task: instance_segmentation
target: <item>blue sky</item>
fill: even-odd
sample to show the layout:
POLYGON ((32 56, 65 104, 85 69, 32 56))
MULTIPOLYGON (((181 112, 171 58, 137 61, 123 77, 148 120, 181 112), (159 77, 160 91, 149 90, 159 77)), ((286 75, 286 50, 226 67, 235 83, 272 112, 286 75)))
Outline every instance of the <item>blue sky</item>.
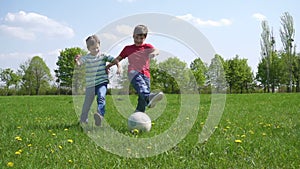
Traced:
MULTIPOLYGON (((260 47, 261 21, 264 19, 268 21, 269 25, 273 29, 276 40, 276 47, 279 51, 282 47, 279 31, 281 26, 280 19, 284 12, 289 12, 293 17, 296 31, 295 38, 295 43, 299 46, 300 40, 298 32, 300 18, 299 12, 295 11, 299 8, 300 3, 295 0, 282 0, 274 1, 268 0, 236 1, 232 0, 222 1, 210 0, 212 1, 192 0, 181 1, 169 0, 154 0, 150 1, 142 0, 108 0, 104 1, 94 0, 80 1, 82 0, 45 0, 41 1, 31 0, 0 0, 0 69, 10 68, 17 70, 22 63, 36 55, 42 57, 50 69, 52 73, 56 66, 57 57, 60 51, 66 48, 79 47, 85 49, 85 45, 84 41, 87 36, 94 34, 108 25, 125 17, 146 13, 159 13, 181 18, 187 21, 197 29, 206 37, 213 47, 216 53, 227 59, 232 58, 238 55, 242 58, 247 58, 250 65, 255 72, 260 59, 260 47)), ((159 48, 167 44, 156 40, 155 37, 149 37, 146 42, 152 43, 153 39, 154 46, 159 48)), ((165 50, 176 55, 180 58, 182 55, 178 48, 170 48, 165 50)), ((112 55, 117 55, 121 48, 118 48, 112 55)), ((127 43, 131 43, 132 39, 129 39, 127 43)), ((128 31, 127 27, 122 31, 128 31)))

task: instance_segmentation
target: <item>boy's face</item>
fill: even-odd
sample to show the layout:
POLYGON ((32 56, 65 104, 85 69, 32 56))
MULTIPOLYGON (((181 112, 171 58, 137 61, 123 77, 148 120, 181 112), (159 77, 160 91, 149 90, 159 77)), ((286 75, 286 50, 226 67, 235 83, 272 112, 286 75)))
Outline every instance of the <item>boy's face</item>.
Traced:
POLYGON ((89 47, 88 50, 89 50, 91 55, 95 56, 99 53, 100 49, 100 45, 98 44, 99 43, 95 44, 89 47))
POLYGON ((134 41, 134 42, 136 45, 140 45, 144 43, 144 41, 146 38, 146 34, 135 34, 133 35, 134 41))

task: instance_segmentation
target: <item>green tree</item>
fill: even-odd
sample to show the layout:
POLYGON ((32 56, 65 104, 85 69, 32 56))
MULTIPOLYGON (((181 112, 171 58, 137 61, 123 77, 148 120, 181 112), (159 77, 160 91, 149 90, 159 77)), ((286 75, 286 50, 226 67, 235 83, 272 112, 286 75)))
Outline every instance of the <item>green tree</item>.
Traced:
MULTIPOLYGON (((203 87, 204 87, 205 82, 206 80, 207 66, 200 58, 198 58, 194 60, 190 65, 190 70, 192 71, 193 75, 194 76, 198 86, 197 91, 198 90, 203 87)), ((196 87, 197 87, 197 86, 193 86, 196 87)))
POLYGON ((157 81, 159 81, 165 93, 172 93, 187 92, 189 82, 190 78, 189 80, 190 75, 186 63, 179 60, 179 59, 175 57, 172 57, 158 64, 159 73, 158 71, 159 76, 157 77, 157 81), (180 91, 180 89, 184 89, 184 91, 180 91))
POLYGON ((74 60, 75 56, 79 54, 81 55, 85 55, 88 53, 80 48, 76 47, 74 48, 67 48, 63 50, 60 52, 60 56, 58 56, 58 60, 55 64, 59 67, 55 71, 55 76, 57 77, 57 81, 59 88, 65 88, 70 91, 71 91, 72 87, 72 83, 76 94, 78 91, 81 87, 80 87, 84 78, 83 72, 84 67, 77 67, 75 71, 75 64, 74 60), (76 77, 73 78, 74 71, 76 77))
POLYGON ((47 87, 48 89, 50 85, 49 84, 52 79, 50 72, 50 70, 47 66, 43 60, 43 59, 38 56, 34 56, 30 61, 28 68, 25 70, 25 74, 23 78, 24 82, 24 84, 28 90, 28 94, 34 94, 38 95, 43 91, 47 90, 47 87))
POLYGON ((32 84, 29 83, 28 78, 26 80, 25 75, 27 69, 28 69, 31 59, 26 60, 24 63, 21 63, 18 70, 17 69, 17 74, 21 77, 21 81, 20 83, 21 89, 19 91, 20 94, 30 94, 29 89, 33 88, 32 87, 32 84))
MULTIPOLYGON (((269 70, 270 68, 270 73, 269 80, 270 86, 272 90, 272 93, 274 93, 276 88, 279 87, 282 82, 283 74, 284 70, 283 69, 283 64, 282 59, 278 56, 277 52, 273 52, 270 59, 271 60, 269 70)), ((259 63, 257 69, 258 67, 258 71, 256 75, 256 80, 260 82, 264 87, 264 91, 266 92, 267 90, 267 86, 266 88, 267 82, 266 83, 267 79, 266 70, 267 69, 266 65, 267 60, 266 58, 262 58, 262 59, 259 63)))
POLYGON ((293 84, 293 73, 294 69, 293 64, 295 61, 295 46, 293 46, 294 39, 295 33, 293 18, 288 12, 285 12, 281 17, 281 23, 282 27, 280 29, 280 34, 281 40, 285 54, 283 55, 283 59, 285 63, 285 67, 287 74, 288 79, 286 83, 288 87, 287 88, 287 92, 292 92, 293 84))
POLYGON ((213 59, 212 59, 208 69, 207 75, 208 77, 208 83, 212 88, 212 92, 219 93, 226 93, 227 85, 225 74, 224 65, 225 67, 225 62, 223 58, 219 55, 217 53, 213 59))
POLYGON ((159 76, 163 76, 160 73, 159 67, 156 59, 151 59, 150 65, 151 79, 151 89, 154 90, 161 90, 163 87, 159 80, 163 78, 159 76))
POLYGON ((20 75, 19 77, 16 73, 14 73, 12 69, 8 68, 7 69, 1 70, 0 71, 0 80, 5 83, 5 95, 8 95, 9 91, 9 88, 14 85, 16 91, 18 86, 18 85, 21 79, 20 75))
POLYGON ((248 91, 249 87, 250 86, 248 85, 253 83, 253 74, 251 70, 251 68, 247 63, 247 59, 239 59, 239 57, 237 54, 236 57, 232 59, 227 60, 225 63, 225 72, 226 80, 229 86, 229 92, 231 93, 234 91, 232 90, 239 91, 239 93, 243 93, 244 90, 248 91))
MULTIPOLYGON (((271 67, 272 61, 272 56, 274 55, 274 51, 275 41, 273 35, 273 33, 271 32, 268 24, 267 21, 262 21, 262 27, 263 31, 261 34, 261 55, 263 59, 266 62, 261 62, 261 64, 265 64, 264 66, 262 65, 261 68, 264 67, 266 68, 260 70, 260 71, 265 70, 265 76, 266 76, 264 81, 262 81, 262 83, 265 87, 268 93, 270 92, 270 85, 271 81, 270 76, 271 76, 270 73, 272 73, 271 67)), ((259 75, 263 75, 262 71, 261 74, 259 75)))
POLYGON ((296 92, 300 92, 300 54, 299 52, 296 56, 295 67, 294 71, 294 75, 296 83, 296 92))

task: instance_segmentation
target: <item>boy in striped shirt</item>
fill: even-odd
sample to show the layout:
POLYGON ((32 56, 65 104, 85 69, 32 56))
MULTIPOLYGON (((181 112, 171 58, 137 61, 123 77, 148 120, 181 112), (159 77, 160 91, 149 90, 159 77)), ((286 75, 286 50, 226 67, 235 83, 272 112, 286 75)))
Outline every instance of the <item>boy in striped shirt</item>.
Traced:
MULTIPOLYGON (((97 126, 101 126, 101 122, 105 114, 105 105, 106 103, 105 98, 107 90, 107 84, 109 83, 108 76, 106 69, 106 62, 113 62, 114 57, 101 53, 100 52, 100 39, 95 35, 87 37, 86 42, 87 48, 90 53, 84 56, 77 55, 75 58, 76 64, 79 66, 85 63, 86 81, 86 87, 85 98, 80 119, 80 123, 88 123, 88 114, 96 94, 97 96, 97 113, 94 114, 95 124, 97 126)), ((120 74, 121 68, 120 64, 116 64, 118 68, 117 70, 117 74, 120 74)))

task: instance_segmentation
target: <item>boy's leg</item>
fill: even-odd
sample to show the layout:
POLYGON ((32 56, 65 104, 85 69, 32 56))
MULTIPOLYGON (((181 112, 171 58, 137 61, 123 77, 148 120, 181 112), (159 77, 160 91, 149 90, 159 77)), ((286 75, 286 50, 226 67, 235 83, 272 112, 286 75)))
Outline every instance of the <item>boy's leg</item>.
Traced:
POLYGON ((136 109, 136 111, 145 112, 146 107, 148 103, 150 91, 150 82, 149 78, 148 78, 140 73, 136 72, 130 72, 129 74, 129 78, 131 82, 131 83, 136 91, 137 91, 138 95, 138 103, 136 109))
POLYGON ((105 96, 106 98, 107 88, 107 84, 105 83, 106 84, 101 84, 96 87, 97 102, 98 108, 97 110, 100 115, 104 116, 105 112, 106 100, 105 96))
POLYGON ((85 123, 89 122, 88 121, 88 115, 90 108, 95 96, 94 91, 94 87, 89 87, 91 88, 86 88, 85 97, 84 103, 83 106, 81 115, 80 120, 80 122, 85 123))
POLYGON ((101 121, 105 114, 105 108, 106 102, 105 98, 107 91, 107 84, 105 83, 106 84, 101 84, 97 86, 96 85, 96 89, 95 91, 97 95, 97 105, 98 105, 97 109, 97 113, 94 114, 95 124, 95 125, 99 126, 101 125, 101 121))
POLYGON ((149 99, 150 100, 147 106, 150 108, 151 108, 155 107, 156 103, 160 101, 161 100, 162 100, 164 94, 162 93, 164 92, 160 92, 158 93, 154 93, 156 94, 152 93, 150 94, 149 99))

